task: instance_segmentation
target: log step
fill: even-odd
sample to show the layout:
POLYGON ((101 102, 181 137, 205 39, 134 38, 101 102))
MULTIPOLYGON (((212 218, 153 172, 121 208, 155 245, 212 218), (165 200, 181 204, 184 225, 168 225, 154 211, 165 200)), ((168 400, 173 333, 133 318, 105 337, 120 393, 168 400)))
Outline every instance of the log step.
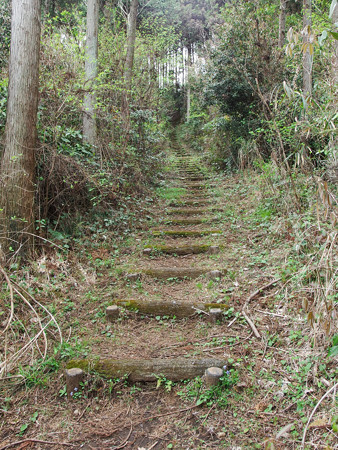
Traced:
POLYGON ((202 215, 201 214, 210 212, 213 209, 209 208, 174 208, 176 209, 171 209, 167 210, 167 214, 170 215, 178 214, 186 216, 202 215))
POLYGON ((164 377, 169 380, 176 381, 191 379, 204 374, 205 370, 211 367, 217 367, 222 368, 229 363, 226 359, 206 358, 202 359, 184 358, 178 358, 174 359, 151 359, 147 360, 143 359, 138 360, 126 359, 76 360, 69 361, 66 369, 79 368, 87 372, 94 372, 108 378, 118 378, 126 376, 130 382, 151 382, 156 381, 158 376, 164 377))
POLYGON ((199 237, 209 235, 223 234, 221 230, 214 229, 216 230, 153 230, 152 232, 153 236, 158 237, 168 236, 173 237, 199 237))
POLYGON ((175 246, 157 246, 145 248, 142 252, 146 255, 153 255, 157 253, 162 253, 172 255, 177 255, 182 256, 192 254, 197 254, 206 253, 215 254, 219 252, 219 247, 215 246, 207 245, 192 245, 188 246, 183 246, 179 247, 175 246))
POLYGON ((206 223, 211 223, 217 221, 217 219, 213 218, 173 218, 165 221, 166 224, 181 225, 196 225, 206 223))
POLYGON ((218 270, 210 270, 210 268, 201 269, 191 268, 158 268, 146 269, 142 271, 142 274, 153 278, 160 279, 172 279, 182 280, 187 278, 190 279, 195 279, 203 275, 205 275, 211 279, 221 278, 226 273, 226 269, 218 270))
POLYGON ((202 317, 209 318, 208 311, 215 309, 220 309, 224 312, 230 308, 227 304, 209 303, 198 303, 190 304, 185 301, 180 301, 170 300, 166 301, 160 300, 160 301, 132 299, 117 299, 112 303, 115 305, 126 309, 130 311, 136 311, 142 314, 154 316, 164 316, 180 318, 186 318, 198 313, 199 311, 203 312, 202 317))
POLYGON ((204 207, 207 205, 212 204, 212 202, 207 200, 200 200, 196 199, 194 200, 177 200, 171 203, 170 204, 171 207, 177 207, 182 208, 186 206, 193 206, 195 207, 200 206, 204 207))

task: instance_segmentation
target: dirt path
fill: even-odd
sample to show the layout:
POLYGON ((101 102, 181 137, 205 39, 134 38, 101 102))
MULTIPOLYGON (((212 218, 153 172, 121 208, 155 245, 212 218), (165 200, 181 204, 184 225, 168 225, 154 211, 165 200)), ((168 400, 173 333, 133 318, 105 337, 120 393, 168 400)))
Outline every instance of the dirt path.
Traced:
MULTIPOLYGON (((73 294, 76 307, 69 312, 67 318, 69 333, 76 333, 77 350, 69 352, 73 360, 67 367, 85 367, 90 360, 91 370, 80 393, 72 401, 64 397, 64 378, 52 378, 47 386, 18 392, 15 400, 18 409, 8 411, 3 417, 0 439, 4 448, 11 442, 24 440, 13 448, 139 449, 161 449, 264 448, 264 441, 270 442, 277 448, 299 448, 306 417, 334 377, 334 364, 326 362, 321 366, 319 353, 313 352, 307 338, 300 330, 304 330, 304 317, 298 314, 301 300, 295 296, 286 303, 279 269, 288 252, 281 232, 279 240, 256 220, 253 212, 257 206, 255 190, 237 176, 222 182, 210 178, 196 156, 187 153, 174 143, 171 180, 166 188, 168 193, 177 191, 177 195, 163 202, 155 213, 159 220, 155 226, 132 237, 115 260, 113 270, 108 270, 109 253, 101 248, 96 269, 102 273, 94 283, 76 287, 73 294), (204 387, 203 374, 205 368, 201 362, 211 359, 226 367, 223 381, 219 387, 211 390, 204 387), (127 363, 137 360, 150 365, 140 376, 155 381, 144 383, 139 380, 127 363), (177 369, 181 379, 193 362, 200 364, 194 379, 178 382, 173 375, 177 369), (106 307, 115 304, 119 306, 119 318, 111 324, 105 317, 106 307), (22 437, 17 436, 21 425, 27 423, 27 430, 22 437), (118 370, 111 360, 123 360, 122 370, 118 370), (161 373, 151 372, 159 361, 162 365, 161 373), (242 314, 242 309, 250 298, 246 311, 249 322, 242 314), (29 437, 50 443, 29 442, 29 437), (38 412, 36 420, 31 419, 38 412)), ((324 442, 332 443, 329 427, 331 404, 327 404, 321 425, 311 429, 311 443, 319 448, 324 442)))

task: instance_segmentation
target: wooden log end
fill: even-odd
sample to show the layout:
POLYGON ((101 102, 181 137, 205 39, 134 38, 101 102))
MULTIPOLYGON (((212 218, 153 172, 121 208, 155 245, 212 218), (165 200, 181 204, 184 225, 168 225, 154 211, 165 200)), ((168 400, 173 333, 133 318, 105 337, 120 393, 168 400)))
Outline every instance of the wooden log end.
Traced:
POLYGON ((80 389, 80 385, 83 380, 84 376, 84 372, 81 368, 73 367, 75 368, 70 368, 65 370, 66 383, 66 387, 68 398, 72 398, 77 391, 78 393, 80 389))
POLYGON ((207 387, 211 387, 219 385, 220 379, 223 375, 223 369, 216 367, 209 367, 205 372, 205 383, 207 387))
POLYGON ((106 308, 106 316, 108 321, 112 322, 116 321, 119 317, 120 313, 120 308, 116 305, 111 305, 106 308))
POLYGON ((212 308, 209 310, 209 314, 210 322, 214 323, 221 322, 223 318, 223 310, 220 308, 212 308))

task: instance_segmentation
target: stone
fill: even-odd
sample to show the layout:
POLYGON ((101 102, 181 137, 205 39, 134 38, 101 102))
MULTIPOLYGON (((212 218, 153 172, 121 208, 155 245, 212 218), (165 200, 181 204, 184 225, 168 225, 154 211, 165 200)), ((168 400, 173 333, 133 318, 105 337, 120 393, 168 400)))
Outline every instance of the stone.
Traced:
POLYGON ((80 391, 80 385, 83 380, 84 376, 84 372, 81 368, 73 367, 75 368, 65 369, 66 385, 67 395, 69 399, 73 398, 73 397, 75 393, 80 391))
POLYGON ((210 322, 214 323, 221 322, 223 318, 223 310, 220 308, 212 308, 209 310, 209 314, 210 322))
POLYGON ((220 249, 218 246, 210 246, 208 250, 208 253, 212 255, 217 254, 219 253, 220 249))
POLYGON ((130 274, 126 274, 128 275, 126 277, 128 281, 135 281, 139 279, 140 278, 140 274, 138 273, 134 273, 130 274))
POLYGON ((116 321, 119 317, 120 311, 119 307, 116 305, 111 305, 106 308, 106 316, 108 321, 112 322, 116 321))
POLYGON ((223 275, 223 273, 219 270, 213 270, 209 272, 206 275, 208 279, 213 280, 221 279, 223 275))
POLYGON ((152 248, 146 248, 143 250, 143 254, 146 255, 150 255, 152 252, 152 248))
POLYGON ((223 375, 223 369, 222 369, 218 367, 209 367, 205 372, 205 383, 207 387, 211 387, 219 385, 220 379, 223 375))

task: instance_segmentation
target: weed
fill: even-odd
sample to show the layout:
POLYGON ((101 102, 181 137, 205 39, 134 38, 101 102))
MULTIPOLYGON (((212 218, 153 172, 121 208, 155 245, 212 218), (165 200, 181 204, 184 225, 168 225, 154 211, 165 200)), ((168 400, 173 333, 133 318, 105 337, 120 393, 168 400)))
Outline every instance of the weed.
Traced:
POLYGON ((224 375, 222 376, 218 385, 210 388, 205 388, 202 377, 198 377, 191 381, 186 385, 185 389, 178 392, 178 395, 185 400, 195 400, 197 405, 205 404, 209 407, 216 405, 220 407, 225 407, 228 403, 228 398, 230 394, 230 388, 238 382, 239 376, 237 371, 233 369, 224 372, 224 375))

